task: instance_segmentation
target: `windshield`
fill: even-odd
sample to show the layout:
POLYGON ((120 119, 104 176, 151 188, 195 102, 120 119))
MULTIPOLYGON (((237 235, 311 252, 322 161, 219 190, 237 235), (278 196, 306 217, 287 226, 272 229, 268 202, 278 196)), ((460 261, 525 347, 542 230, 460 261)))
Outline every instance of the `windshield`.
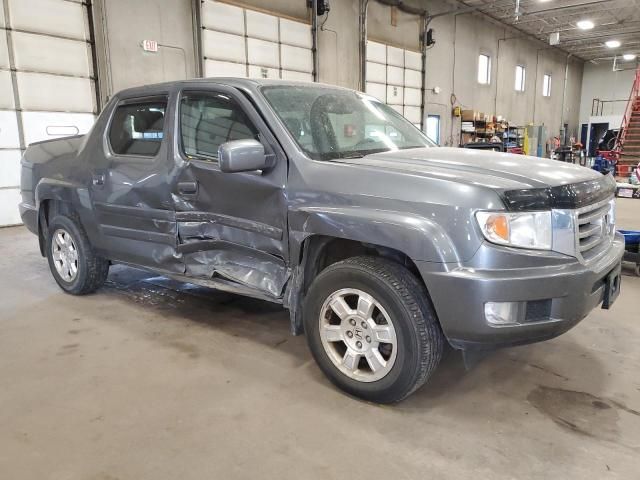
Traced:
POLYGON ((390 107, 371 96, 353 91, 320 86, 283 85, 281 86, 264 86, 261 91, 300 147, 309 157, 319 160, 327 160, 341 158, 355 158, 374 153, 396 150, 435 146, 421 131, 390 107))

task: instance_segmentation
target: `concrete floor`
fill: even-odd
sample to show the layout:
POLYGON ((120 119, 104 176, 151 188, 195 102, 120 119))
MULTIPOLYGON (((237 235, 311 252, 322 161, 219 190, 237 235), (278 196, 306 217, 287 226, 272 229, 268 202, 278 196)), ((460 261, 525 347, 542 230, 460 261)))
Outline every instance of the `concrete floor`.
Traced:
MULTIPOLYGON (((640 322, 639 307, 640 278, 625 276, 621 295, 611 311, 596 310, 571 332, 549 342, 497 352, 466 373, 457 352, 449 352, 432 382, 398 406, 382 407, 351 399, 331 386, 312 361, 303 337, 290 337, 286 312, 271 304, 177 284, 133 269, 114 267, 107 286, 92 296, 74 297, 62 294, 51 277, 45 260, 38 255, 36 238, 22 228, 0 229, 0 479, 69 480, 259 478, 297 479, 306 478, 488 478, 637 478, 640 465, 640 322)), ((640 228, 639 200, 620 202, 619 226, 640 228)))

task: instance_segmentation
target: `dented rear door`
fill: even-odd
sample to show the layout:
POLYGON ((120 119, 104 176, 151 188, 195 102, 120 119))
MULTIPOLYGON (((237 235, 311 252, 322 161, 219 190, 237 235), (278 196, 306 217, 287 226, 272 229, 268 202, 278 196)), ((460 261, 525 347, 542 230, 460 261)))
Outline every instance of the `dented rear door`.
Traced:
POLYGON ((88 160, 91 170, 89 195, 99 232, 97 245, 111 260, 174 273, 184 273, 184 264, 177 250, 177 227, 170 183, 175 167, 171 154, 170 130, 173 111, 170 90, 149 89, 148 93, 119 99, 108 114, 108 123, 101 138, 102 146, 92 152, 88 160))

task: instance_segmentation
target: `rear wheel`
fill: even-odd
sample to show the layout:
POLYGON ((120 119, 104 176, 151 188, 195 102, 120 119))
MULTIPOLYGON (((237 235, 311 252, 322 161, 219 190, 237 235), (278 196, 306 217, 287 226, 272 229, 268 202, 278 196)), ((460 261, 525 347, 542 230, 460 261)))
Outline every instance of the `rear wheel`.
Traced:
POLYGON ((52 219, 47 229, 48 236, 46 249, 49 266, 54 278, 60 287, 66 292, 77 295, 92 293, 104 284, 108 274, 109 264, 107 260, 95 254, 84 231, 76 218, 72 218, 62 215, 58 215, 52 219))
POLYGON ((444 340, 424 287, 405 267, 389 260, 371 257, 354 257, 327 267, 314 281, 306 297, 304 320, 308 342, 313 355, 322 370, 335 385, 353 395, 373 402, 388 403, 400 401, 425 383, 437 366, 442 356, 444 340))

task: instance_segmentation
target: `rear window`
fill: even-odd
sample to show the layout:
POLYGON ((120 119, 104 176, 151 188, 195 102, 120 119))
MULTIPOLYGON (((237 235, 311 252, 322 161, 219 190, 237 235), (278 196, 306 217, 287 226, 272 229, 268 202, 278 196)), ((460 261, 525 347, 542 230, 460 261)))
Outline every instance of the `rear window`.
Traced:
POLYGON ((158 153, 163 139, 164 118, 167 105, 166 99, 162 100, 144 101, 138 103, 128 103, 117 107, 110 127, 109 136, 110 145, 114 153, 118 155, 127 155, 153 157, 158 153))

